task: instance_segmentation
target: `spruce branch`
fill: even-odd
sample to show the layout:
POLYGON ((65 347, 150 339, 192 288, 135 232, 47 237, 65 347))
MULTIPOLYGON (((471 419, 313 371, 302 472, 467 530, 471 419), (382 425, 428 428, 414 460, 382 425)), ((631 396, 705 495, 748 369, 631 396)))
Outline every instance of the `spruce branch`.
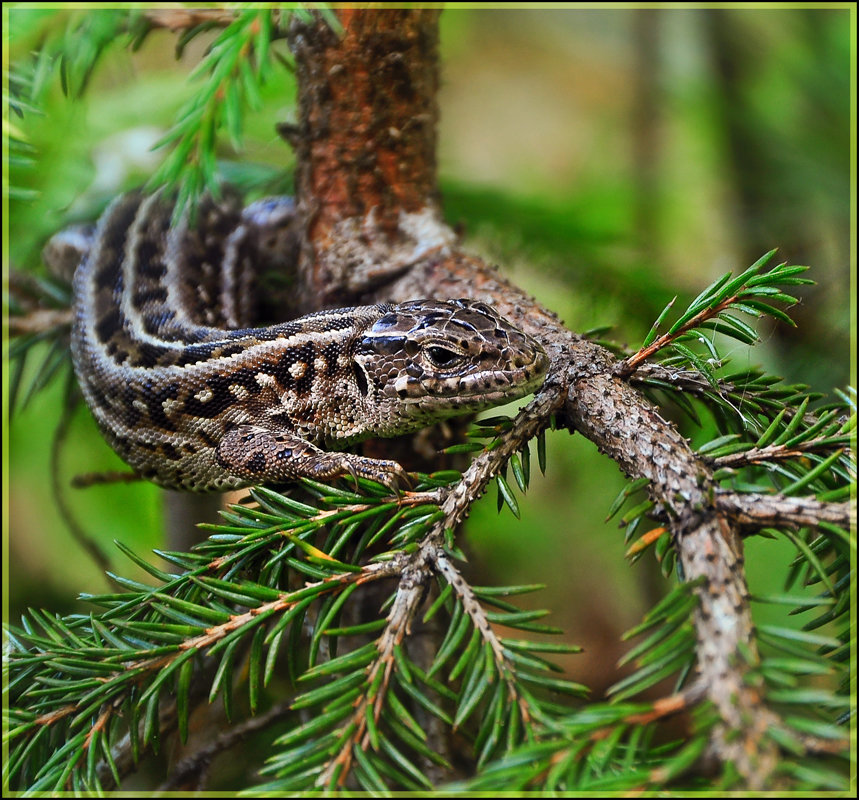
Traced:
POLYGON ((541 442, 540 435, 551 423, 552 414, 562 406, 566 397, 566 388, 563 378, 547 380, 532 400, 517 414, 510 427, 493 442, 490 447, 474 459, 457 484, 449 490, 440 505, 443 515, 421 543, 421 548, 427 551, 442 545, 446 531, 452 530, 466 518, 471 504, 484 493, 490 480, 501 473, 504 466, 520 451, 524 453, 531 439, 538 438, 538 457, 543 469, 545 464, 544 446, 541 442))
MULTIPOLYGON (((209 564, 175 579, 149 566, 149 571, 167 581, 165 586, 147 589, 132 581, 114 578, 123 585, 139 587, 136 594, 104 595, 89 598, 111 608, 100 618, 60 620, 44 612, 30 614, 46 635, 39 635, 31 624, 9 632, 12 645, 10 666, 22 675, 34 675, 33 683, 22 691, 9 734, 18 754, 12 774, 26 766, 20 744, 39 740, 41 730, 49 731, 60 725, 67 729, 81 728, 96 713, 88 734, 70 740, 64 770, 57 776, 54 759, 35 769, 34 785, 62 787, 73 773, 88 786, 102 785, 96 767, 99 760, 86 755, 101 746, 103 731, 115 729, 114 720, 127 720, 134 742, 140 713, 146 718, 141 742, 152 746, 159 735, 158 710, 163 689, 177 679, 177 724, 183 740, 187 735, 192 660, 199 655, 220 656, 220 665, 211 684, 210 701, 221 692, 226 706, 230 706, 232 663, 237 644, 278 616, 280 629, 310 600, 396 574, 400 568, 395 559, 342 573, 332 572, 294 592, 281 592, 261 586, 202 577, 209 564), (190 600, 200 588, 222 602, 207 606, 190 600), (247 606, 245 613, 232 613, 223 601, 247 606), (82 697, 78 694, 81 675, 90 675, 83 683, 89 689, 82 697), (69 676, 68 684, 46 676, 57 673, 69 676), (149 607, 148 620, 133 619, 149 607), (57 689, 41 690, 46 680, 57 689), (45 669, 45 678, 35 677, 45 669), (124 609, 127 617, 117 616, 124 609)), ((251 708, 255 708, 254 692, 263 672, 258 667, 251 683, 251 708)), ((266 675, 270 675, 273 660, 271 651, 266 675)))
POLYGON ((617 364, 616 375, 627 378, 634 373, 638 366, 664 348, 672 346, 681 359, 690 361, 709 380, 713 370, 681 342, 694 340, 709 346, 706 337, 690 335, 694 329, 706 329, 721 333, 747 344, 753 344, 759 340, 757 332, 727 311, 733 309, 757 317, 768 315, 793 326, 792 320, 783 311, 771 305, 774 300, 793 305, 797 299, 785 293, 779 287, 806 284, 813 282, 796 276, 808 268, 803 266, 789 266, 783 263, 762 274, 761 272, 777 251, 772 250, 737 277, 728 272, 705 289, 690 305, 665 334, 657 338, 657 330, 671 309, 676 299, 672 300, 658 317, 640 350, 617 364))
POLYGON ((715 494, 716 507, 728 517, 743 527, 755 530, 768 527, 820 527, 826 525, 838 526, 846 531, 856 528, 856 501, 839 503, 825 502, 809 497, 791 497, 753 493, 722 492, 715 494))
MULTIPOLYGON (((141 42, 148 32, 148 25, 138 9, 108 9, 96 15, 79 11, 72 12, 67 19, 62 15, 55 17, 57 28, 54 35, 47 38, 37 58, 52 61, 58 66, 63 93, 79 98, 86 92, 91 78, 99 61, 108 49, 120 42, 125 46, 133 46, 133 42, 141 42)), ((40 91, 47 84, 33 86, 40 91)))
MULTIPOLYGON (((429 516, 432 525, 419 541, 418 549, 410 555, 400 577, 397 592, 383 632, 376 644, 377 654, 367 669, 366 681, 371 690, 360 698, 349 726, 351 734, 343 740, 316 780, 316 786, 344 785, 356 758, 365 772, 370 768, 365 753, 373 741, 373 729, 379 722, 388 694, 392 674, 395 670, 395 654, 408 634, 433 573, 441 574, 457 592, 469 618, 490 649, 495 665, 492 669, 503 675, 510 699, 515 699, 525 726, 529 727, 532 714, 527 701, 514 686, 509 658, 500 641, 493 634, 486 616, 469 587, 464 583, 443 550, 447 532, 453 530, 467 515, 468 508, 485 490, 488 483, 517 451, 527 447, 527 443, 547 425, 552 411, 563 400, 564 392, 559 386, 550 386, 543 389, 506 429, 472 464, 457 484, 438 490, 437 498, 441 512, 429 516)), ((481 694, 475 692, 464 706, 472 709, 481 694)), ((352 506, 361 512, 362 506, 352 506)))
MULTIPOLYGON (((668 524, 685 579, 695 589, 699 607, 694 611, 695 645, 694 658, 720 719, 709 734, 721 759, 734 764, 748 785, 766 785, 776 765, 778 745, 766 734, 778 719, 755 686, 746 685, 746 675, 758 661, 743 570, 740 540, 730 533, 730 522, 712 503, 717 489, 711 469, 661 416, 624 382, 611 378, 611 360, 591 344, 559 331, 552 319, 530 305, 531 315, 518 318, 534 335, 541 335, 553 354, 554 374, 565 374, 570 388, 564 409, 566 419, 617 461, 630 477, 649 486, 650 499, 635 515, 640 516, 652 508, 658 520, 668 524), (746 653, 748 661, 736 660, 737 650, 746 653)), ((745 393, 724 420, 738 419, 755 433, 757 442, 787 441, 801 432, 804 424, 817 425, 819 418, 806 412, 811 396, 791 387, 778 387, 777 380, 751 372, 733 378, 745 393)), ((487 292, 483 297, 497 303, 503 298, 504 310, 514 314, 527 303, 492 275, 484 276, 479 267, 469 282, 487 292)), ((461 269, 474 266, 473 260, 453 256, 445 274, 432 265, 439 286, 457 286, 461 269)), ((694 652, 666 664, 666 669, 688 670, 694 652)))
MULTIPOLYGON (((457 698, 405 656, 404 643, 433 574, 455 580, 456 572, 446 555, 425 545, 443 512, 434 504, 453 492, 451 484, 435 482, 436 487, 391 498, 384 487, 364 482, 373 494, 362 497, 354 492, 305 481, 318 503, 308 504, 261 488, 253 491, 257 507, 233 506, 224 514, 226 525, 213 526, 214 536, 191 553, 159 553, 183 571, 172 576, 121 548, 159 582, 152 588, 112 574, 124 592, 86 597, 108 610, 97 617, 62 619, 32 612, 47 637, 37 635, 32 624, 10 634, 15 646, 9 666, 21 677, 28 672, 35 686, 48 679, 56 688, 48 693, 26 689, 18 698, 17 719, 12 735, 16 748, 15 774, 25 767, 29 743, 40 738, 39 730, 82 729, 90 733, 73 738, 65 751, 68 769, 57 775, 54 760, 40 766, 32 763, 34 785, 60 787, 72 779, 89 786, 106 786, 119 780, 123 752, 107 755, 112 742, 105 737, 126 719, 135 755, 156 743, 162 724, 176 727, 183 741, 187 736, 191 689, 199 658, 217 666, 210 683, 209 702, 221 695, 229 715, 238 647, 250 641, 250 710, 258 707, 259 686, 271 677, 279 644, 289 622, 294 632, 312 603, 322 603, 311 631, 310 666, 303 679, 334 674, 344 662, 338 658, 312 666, 322 637, 362 636, 376 625, 336 627, 332 622, 351 593, 360 586, 384 578, 398 578, 398 589, 383 631, 369 653, 364 647, 345 656, 351 671, 333 683, 299 696, 292 704, 293 710, 321 702, 343 683, 364 686, 351 713, 355 722, 347 739, 322 740, 329 760, 307 775, 317 785, 342 784, 355 768, 362 785, 383 785, 371 776, 380 765, 374 751, 398 752, 395 737, 431 760, 437 758, 395 719, 403 714, 402 702, 391 690, 392 677, 408 695, 408 674, 419 675, 428 689, 445 692, 460 705, 456 718, 450 718, 421 694, 411 695, 450 723, 461 725, 483 699, 479 676, 502 673, 504 692, 494 691, 490 705, 495 716, 509 714, 506 699, 522 679, 551 690, 579 692, 582 687, 538 675, 550 665, 531 654, 531 644, 498 641, 470 588, 460 588, 458 603, 469 607, 463 618, 478 626, 489 649, 479 667, 460 657, 452 675, 464 667, 462 695, 457 698), (368 528, 352 549, 355 557, 383 533, 400 545, 360 568, 335 556, 351 538, 359 521, 368 528), (275 586, 236 580, 235 575, 247 569, 271 582, 279 572, 259 569, 260 557, 269 565, 286 564, 306 578, 301 589, 284 591, 275 586), (84 697, 75 699, 80 671, 90 675, 84 697), (168 690, 176 692, 175 711, 163 716, 168 690), (309 538, 327 531, 325 549, 319 549, 309 538), (74 656, 80 646, 86 649, 85 659, 74 656), (109 771, 97 768, 103 757, 109 771), (55 675, 68 673, 68 683, 55 675)), ((534 698, 517 688, 515 730, 529 730, 531 718, 548 719, 534 698)), ((503 603, 497 619, 503 624, 528 629, 534 616, 503 603)), ((496 451, 522 446, 521 424, 493 424, 491 429, 507 428, 506 441, 496 440, 496 451)), ((500 744, 497 720, 477 738, 487 758, 500 744)), ((398 780, 424 785, 412 768, 405 767, 398 780)), ((342 706, 321 718, 335 723, 350 706, 342 706)))
MULTIPOLYGON (((291 68, 288 54, 274 51, 273 44, 282 37, 292 15, 305 16, 303 9, 279 8, 229 10, 195 9, 113 9, 56 13, 49 19, 45 36, 34 58, 25 58, 13 66, 14 102, 9 105, 25 120, 27 113, 39 113, 41 98, 53 73, 58 72, 64 93, 79 98, 85 93, 100 60, 112 48, 138 49, 152 31, 161 27, 180 34, 175 50, 178 59, 191 39, 215 29, 220 31, 189 78, 203 82, 179 112, 175 124, 155 146, 172 148, 147 185, 153 190, 162 186, 178 194, 173 220, 177 223, 186 206, 193 208, 205 190, 218 197, 220 193, 216 156, 219 137, 225 132, 234 149, 241 150, 243 122, 246 111, 260 106, 260 90, 270 74, 274 60, 291 68)), ((26 125, 12 127, 18 166, 27 166, 33 159, 27 140, 26 125)), ((15 191, 22 200, 32 195, 32 191, 20 186, 15 191)), ((323 15, 336 30, 336 18, 325 8, 323 15)))
POLYGON ((410 631, 412 620, 424 595, 426 583, 431 573, 426 565, 414 561, 403 568, 395 598, 385 628, 376 643, 377 653, 368 668, 366 680, 369 690, 361 696, 349 726, 353 731, 344 741, 339 751, 319 775, 317 785, 330 788, 344 784, 349 774, 353 758, 360 760, 374 738, 372 729, 378 725, 387 697, 395 662, 396 650, 410 631))
MULTIPOLYGON (((699 416, 689 397, 700 400, 716 415, 721 427, 726 427, 732 417, 739 425, 763 431, 761 424, 764 419, 767 426, 780 414, 779 420, 791 421, 798 412, 793 403, 807 397, 811 400, 819 400, 823 396, 808 392, 809 386, 802 384, 784 384, 778 376, 766 374, 754 368, 741 373, 705 376, 696 370, 668 367, 663 363, 642 363, 629 379, 632 384, 641 387, 651 397, 656 397, 656 390, 669 396, 696 424, 700 424, 699 416)), ((818 421, 816 416, 802 408, 802 424, 811 425, 818 421)), ((727 359, 718 358, 723 367, 727 365, 727 359)))
POLYGON ((180 111, 178 123, 155 145, 160 148, 172 143, 173 149, 149 181, 150 189, 162 185, 178 191, 173 220, 178 222, 187 205, 193 206, 204 191, 220 197, 215 160, 215 144, 220 131, 226 131, 234 148, 241 149, 243 109, 259 106, 259 89, 269 73, 273 25, 272 10, 245 10, 237 13, 212 44, 204 58, 191 73, 190 79, 204 79, 204 84, 180 111))
POLYGON ((476 776, 451 788, 456 790, 485 791, 566 791, 627 792, 662 786, 694 768, 706 745, 706 731, 713 722, 704 715, 691 738, 656 748, 649 748, 653 724, 679 714, 693 711, 702 704, 707 691, 701 682, 695 682, 684 690, 648 703, 607 705, 593 703, 586 709, 574 711, 559 721, 543 740, 531 740, 514 749, 476 776))
MULTIPOLYGON (((677 659, 678 668, 695 663, 715 713, 713 723, 684 756, 694 761, 711 741, 712 751, 748 789, 770 785, 782 747, 767 735, 777 716, 751 678, 760 658, 749 602, 739 528, 715 507, 713 498, 721 485, 710 466, 637 390, 618 374, 618 363, 607 350, 568 331, 551 312, 505 281, 485 262, 460 250, 438 213, 432 124, 410 131, 407 121, 426 113, 435 121, 435 18, 429 14, 364 15, 344 12, 345 35, 337 41, 324 33, 318 23, 295 26, 290 35, 299 81, 302 137, 294 139, 300 166, 297 184, 306 214, 308 247, 299 265, 308 302, 337 303, 352 297, 400 301, 429 294, 441 298, 468 296, 490 303, 542 342, 551 356, 550 383, 561 378, 568 388, 558 421, 592 441, 635 482, 645 480, 654 516, 671 531, 671 548, 697 602, 690 612, 694 640, 689 660, 677 659), (403 102, 382 104, 383 89, 373 67, 372 42, 394 30, 401 34, 396 41, 403 102), (349 128, 357 96, 381 129, 408 132, 393 142, 352 136, 349 128), (392 162, 406 164, 395 175, 379 169, 366 181, 354 165, 384 163, 390 149, 392 162), (331 92, 332 71, 348 80, 348 92, 331 92), (423 222, 419 237, 407 224, 410 213, 421 213, 423 222), (317 186, 329 187, 324 204, 314 201, 317 186), (424 259, 428 245, 443 245, 424 259)), ((803 425, 810 403, 820 398, 804 388, 778 386, 778 379, 751 371, 724 379, 735 382, 736 394, 722 395, 714 365, 722 362, 709 333, 722 332, 741 342, 754 343, 758 335, 730 311, 781 318, 783 312, 770 303, 795 302, 782 288, 803 283, 802 268, 783 265, 758 275, 768 256, 736 279, 728 275, 706 291, 675 324, 668 368, 699 372, 709 385, 704 396, 724 434, 748 430, 758 439, 773 426, 776 436, 755 446, 773 444, 794 422, 803 425), (688 345, 706 348, 702 356, 688 345)), ((833 491, 844 481, 845 470, 832 464, 812 482, 833 491)), ((454 490, 442 507, 469 506, 454 490)), ((515 780, 506 787, 526 787, 521 758, 515 780)), ((692 416, 697 410, 685 399, 692 416)))
POLYGON ((712 458, 715 467, 729 467, 733 468, 772 461, 796 458, 810 452, 826 452, 836 448, 842 448, 850 443, 849 435, 840 437, 820 437, 806 441, 802 441, 791 445, 773 445, 765 447, 744 446, 741 450, 712 458))
POLYGON ((487 615, 472 589, 448 558, 439 552, 434 559, 434 566, 455 592, 466 614, 471 620, 472 625, 490 651, 494 664, 493 670, 505 681, 507 692, 507 702, 518 705, 523 723, 527 729, 531 727, 532 714, 526 698, 519 693, 515 672, 509 660, 502 642, 492 628, 487 615))
MULTIPOLYGON (((552 411, 565 396, 561 388, 550 384, 511 422, 485 423, 481 433, 502 431, 464 474, 459 482, 438 488, 433 494, 417 493, 422 500, 433 498, 441 511, 422 515, 422 536, 413 539, 418 547, 410 554, 400 554, 401 571, 396 592, 382 634, 374 644, 372 661, 358 673, 348 673, 338 680, 350 682, 357 679, 365 689, 359 694, 348 723, 335 714, 330 720, 345 726, 343 736, 326 735, 317 749, 326 754, 313 783, 319 787, 344 786, 355 768, 362 785, 377 785, 373 777, 376 751, 394 746, 380 727, 388 704, 398 702, 391 689, 394 677, 402 689, 413 684, 408 672, 420 672, 417 666, 407 660, 402 649, 433 575, 441 575, 454 590, 465 611, 463 621, 470 620, 475 630, 474 643, 485 642, 488 649, 486 660, 469 665, 456 718, 449 719, 431 703, 426 706, 454 725, 462 723, 482 699, 482 680, 492 682, 492 674, 503 676, 504 693, 493 695, 492 707, 502 712, 512 699, 519 719, 515 729, 530 729, 532 718, 546 719, 546 711, 534 710, 534 699, 522 693, 521 683, 522 671, 512 665, 519 659, 529 662, 524 653, 517 655, 522 643, 506 645, 493 634, 488 618, 470 587, 464 583, 444 551, 452 543, 447 534, 464 518, 471 503, 482 494, 491 478, 520 450, 547 425, 552 411)), ((280 754, 272 766, 280 780, 268 788, 284 785, 280 781, 301 779, 292 766, 296 760, 289 749, 280 754)), ((528 678, 549 689, 578 693, 585 689, 581 685, 535 676, 528 678)), ((497 742, 497 734, 479 737, 487 754, 497 742)), ((360 514, 367 510, 363 504, 350 503, 340 508, 360 514)), ((520 616, 507 611, 499 620, 512 625, 520 616)), ((280 744, 294 746, 295 736, 283 737, 280 744)), ((320 521, 330 515, 317 513, 306 519, 320 521)), ((519 465, 517 482, 526 480, 519 465)), ((310 702, 311 694, 297 702, 310 702)), ((444 662, 438 660, 433 671, 444 662)))

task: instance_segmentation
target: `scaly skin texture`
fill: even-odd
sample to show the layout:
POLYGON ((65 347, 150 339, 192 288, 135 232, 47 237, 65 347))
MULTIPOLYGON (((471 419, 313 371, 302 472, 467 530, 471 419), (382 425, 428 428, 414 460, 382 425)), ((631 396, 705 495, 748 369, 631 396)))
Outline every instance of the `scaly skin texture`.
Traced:
POLYGON ((289 198, 273 198, 244 208, 210 202, 201 207, 196 224, 171 226, 172 205, 159 196, 134 193, 119 197, 103 214, 74 276, 73 363, 84 397, 108 443, 138 474, 165 487, 198 491, 217 491, 253 484, 289 481, 302 476, 325 479, 347 474, 365 476, 393 486, 407 479, 399 463, 331 451, 372 436, 393 436, 414 431, 446 417, 504 403, 533 392, 543 380, 549 361, 542 347, 484 303, 466 300, 424 300, 323 311, 267 328, 240 327, 248 315, 249 285, 256 265, 288 249, 293 207, 289 198))

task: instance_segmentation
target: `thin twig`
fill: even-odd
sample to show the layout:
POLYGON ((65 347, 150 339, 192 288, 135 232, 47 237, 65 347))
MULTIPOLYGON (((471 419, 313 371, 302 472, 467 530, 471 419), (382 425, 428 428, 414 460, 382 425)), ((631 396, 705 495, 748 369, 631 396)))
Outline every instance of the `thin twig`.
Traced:
POLYGON ((834 755, 845 754, 849 752, 850 744, 849 738, 831 739, 826 739, 809 735, 803 735, 799 737, 807 753, 814 753, 834 755))
MULTIPOLYGON (((671 716, 686 710, 706 697, 707 687, 700 679, 683 691, 657 700, 652 702, 650 710, 631 714, 621 720, 624 724, 633 725, 646 725, 658 720, 671 716)), ((606 738, 613 729, 612 725, 596 730, 589 736, 593 740, 600 740, 606 738)))
POLYGON ((73 321, 73 313, 71 309, 37 309, 22 315, 8 316, 8 330, 11 337, 29 334, 40 333, 64 326, 70 326, 73 321))
POLYGON ((250 735, 266 728, 292 713, 290 699, 278 704, 263 714, 249 718, 217 736, 215 740, 180 761, 174 768, 169 778, 159 787, 159 791, 170 791, 180 789, 207 768, 215 757, 220 753, 233 747, 250 735))
POLYGON ((141 476, 136 473, 128 471, 106 471, 102 472, 83 473, 75 476, 71 479, 70 484, 73 488, 78 489, 89 488, 93 486, 120 483, 134 483, 144 480, 141 476))
POLYGON ((781 445, 774 445, 760 448, 756 447, 743 451, 729 454, 715 458, 711 462, 718 467, 737 467, 764 462, 798 457, 808 452, 832 450, 843 446, 843 443, 834 443, 831 437, 823 437, 797 443, 788 447, 781 445))
POLYGON ((210 23, 225 27, 235 19, 235 12, 226 10, 208 9, 165 8, 147 10, 144 15, 149 23, 154 27, 162 27, 174 32, 194 28, 200 25, 210 23))
POLYGON ((643 362, 690 330, 696 328, 704 322, 717 316, 740 299, 739 295, 733 295, 712 306, 704 309, 674 331, 664 334, 653 341, 650 345, 642 348, 634 354, 619 362, 615 369, 615 374, 619 377, 630 377, 643 362))
POLYGON ((484 493, 491 479, 500 472, 514 454, 549 426, 551 415, 564 404, 567 394, 566 383, 562 380, 548 380, 534 398, 514 419, 511 428, 500 436, 492 448, 484 451, 475 458, 458 483, 450 489, 441 506, 445 516, 436 523, 421 543, 421 548, 433 551, 444 542, 444 531, 458 526, 465 518, 472 503, 484 493))
POLYGON ((518 704, 524 726, 530 727, 532 716, 528 702, 518 691, 515 671, 504 653, 502 644, 491 625, 485 611, 477 599, 470 585, 442 552, 437 552, 434 559, 435 567, 453 589, 459 597, 464 611, 471 619, 473 626, 480 634, 484 642, 488 644, 493 654, 496 667, 507 685, 509 700, 518 704))
POLYGON ((352 719, 353 731, 343 743, 338 753, 326 765, 317 779, 317 786, 328 788, 336 781, 340 787, 346 782, 352 764, 354 748, 359 747, 365 750, 369 745, 369 733, 367 729, 367 712, 371 706, 374 720, 378 722, 386 697, 394 665, 395 649, 410 630, 412 621, 423 598, 425 585, 432 572, 419 550, 403 569, 395 598, 384 629, 377 642, 378 655, 367 668, 366 685, 374 687, 373 691, 364 692, 357 703, 352 719), (377 685, 376 679, 380 672, 384 673, 377 685))
POLYGON ((67 502, 63 485, 60 476, 60 454, 68 433, 73 412, 76 406, 75 381, 74 374, 70 371, 65 393, 61 416, 53 435, 50 460, 50 475, 53 495, 61 517, 75 540, 93 559, 101 572, 109 572, 112 568, 110 560, 100 547, 86 532, 76 519, 67 502))
MULTIPOLYGON (((654 701, 648 711, 631 714, 611 724, 596 729, 587 737, 594 743, 605 739, 615 730, 618 724, 633 725, 645 725, 681 713, 702 700, 706 695, 707 688, 702 681, 698 681, 683 691, 654 701)), ((573 746, 556 751, 550 758, 550 768, 563 762, 570 757, 580 759, 589 751, 581 746, 579 742, 575 742, 573 746)), ((646 784, 657 784, 664 783, 655 772, 651 774, 646 784)), ((546 774, 545 770, 532 779, 532 785, 540 786, 546 774)))

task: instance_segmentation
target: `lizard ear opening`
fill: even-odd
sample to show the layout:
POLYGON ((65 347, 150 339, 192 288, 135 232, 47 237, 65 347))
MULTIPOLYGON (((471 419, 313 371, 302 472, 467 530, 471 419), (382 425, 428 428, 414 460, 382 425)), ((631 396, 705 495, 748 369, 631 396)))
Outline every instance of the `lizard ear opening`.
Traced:
POLYGON ((361 395, 366 397, 369 391, 368 378, 362 366, 356 361, 356 360, 352 360, 352 368, 356 384, 361 395))

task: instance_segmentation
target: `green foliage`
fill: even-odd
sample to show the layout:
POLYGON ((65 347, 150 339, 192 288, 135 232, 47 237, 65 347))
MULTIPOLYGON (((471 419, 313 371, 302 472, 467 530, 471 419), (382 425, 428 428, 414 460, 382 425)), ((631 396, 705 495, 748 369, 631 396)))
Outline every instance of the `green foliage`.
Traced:
MULTIPOLYGON (((120 592, 83 596, 103 612, 59 618, 47 612, 32 610, 17 628, 10 628, 9 785, 36 791, 59 790, 67 786, 96 791, 118 782, 111 749, 122 735, 128 735, 135 762, 145 750, 157 751, 164 732, 158 716, 171 704, 181 739, 187 738, 189 712, 205 693, 210 703, 220 698, 229 719, 234 714, 242 684, 251 714, 258 709, 273 681, 287 679, 300 692, 292 701, 294 728, 276 741, 264 773, 275 775, 270 790, 337 782, 331 761, 355 758, 356 776, 366 788, 384 788, 383 778, 409 788, 429 788, 426 780, 412 764, 417 756, 446 766, 445 759, 434 754, 413 714, 430 713, 467 736, 481 763, 534 735, 534 725, 550 720, 556 713, 554 694, 581 695, 585 687, 551 675, 558 670, 544 655, 571 652, 571 647, 504 638, 495 650, 475 626, 475 615, 440 577, 437 598, 423 616, 423 625, 442 619, 449 630, 431 665, 421 667, 405 641, 388 650, 375 634, 387 626, 383 615, 351 625, 341 618, 363 586, 398 575, 395 551, 377 553, 362 565, 357 562, 378 539, 393 545, 400 555, 427 533, 438 512, 434 504, 412 504, 386 499, 384 487, 362 481, 362 494, 304 481, 317 502, 313 505, 262 488, 251 491, 257 507, 233 506, 208 539, 191 553, 157 552, 178 571, 169 573, 146 562, 121 544, 121 549, 157 582, 152 586, 111 574, 120 592), (353 742, 355 726, 365 725, 367 742, 353 742), (284 589, 298 577, 302 588, 284 589)), ((521 610, 504 598, 540 587, 476 587, 472 592, 491 623, 524 632, 558 633, 535 621, 547 612, 521 610)), ((445 482, 422 475, 419 491, 445 486, 445 482)))
MULTIPOLYGON (((26 135, 17 122, 8 115, 12 112, 20 119, 26 114, 38 114, 39 109, 22 98, 32 95, 32 76, 12 72, 8 77, 9 84, 8 95, 4 84, 3 102, 4 116, 4 141, 8 143, 4 151, 4 172, 11 169, 20 170, 32 170, 37 164, 35 149, 27 140, 26 135)), ((10 200, 25 201, 31 200, 35 195, 35 191, 11 183, 8 189, 10 200)))
MULTIPOLYGON (((674 300, 663 310, 649 332, 641 349, 621 364, 620 373, 630 373, 644 360, 663 350, 658 363, 666 370, 642 376, 641 383, 657 403, 667 396, 699 426, 701 422, 693 397, 713 414, 717 435, 699 449, 718 465, 742 461, 741 454, 768 471, 776 489, 788 495, 814 483, 820 493, 834 488, 832 481, 849 483, 851 471, 849 448, 855 429, 855 390, 836 391, 837 400, 810 406, 823 398, 803 384, 786 385, 778 378, 753 368, 736 373, 724 373, 729 361, 719 353, 732 339, 751 346, 759 341, 759 334, 731 312, 742 312, 755 317, 769 316, 780 322, 791 319, 772 302, 793 305, 797 300, 784 289, 813 282, 797 276, 808 268, 782 264, 760 273, 776 251, 771 251, 737 277, 728 272, 703 291, 661 337, 655 334, 672 308, 674 300), (802 469, 802 478, 788 466, 785 457, 800 454, 820 467, 815 470, 802 469), (702 331, 711 331, 727 338, 725 344, 702 331), (776 476, 794 476, 789 486, 776 476), (827 461, 814 454, 816 450, 826 453, 827 461)), ((720 478, 731 479, 735 472, 728 466, 716 473, 720 478)), ((832 500, 848 496, 841 488, 824 499, 832 500)), ((749 490, 762 491, 761 485, 750 485, 749 490)))
MULTIPOLYGON (((242 148, 244 117, 261 106, 261 90, 270 77, 273 62, 279 61, 288 69, 293 69, 288 51, 276 47, 277 40, 283 38, 292 12, 306 17, 309 12, 287 6, 229 11, 201 11, 201 21, 185 29, 176 43, 177 60, 193 40, 222 28, 188 78, 199 85, 181 109, 173 126, 155 147, 170 147, 170 151, 148 183, 152 189, 162 186, 177 193, 176 218, 189 203, 193 207, 204 191, 219 195, 219 171, 216 158, 220 137, 225 133, 235 151, 242 148)), ((54 73, 58 73, 63 93, 79 98, 86 92, 98 64, 108 50, 121 48, 136 51, 158 26, 142 9, 129 8, 94 11, 75 10, 47 15, 39 26, 40 42, 34 56, 17 61, 11 72, 9 109, 23 120, 26 114, 38 114, 54 73)), ((20 168, 32 168, 34 154, 24 128, 11 127, 11 163, 20 168)), ((12 191, 17 200, 32 198, 34 191, 20 185, 12 191)), ((338 31, 339 24, 327 8, 321 14, 338 31)))
POLYGON ((648 632, 648 636, 625 654, 619 663, 636 662, 638 670, 609 689, 608 693, 616 703, 641 694, 653 685, 670 676, 677 676, 673 691, 678 693, 688 678, 694 664, 695 654, 695 642, 691 614, 698 605, 693 591, 700 585, 700 581, 679 584, 646 615, 642 623, 626 633, 624 638, 628 639, 648 632))
POLYGON ((87 89, 98 62, 111 46, 127 46, 142 41, 149 29, 141 11, 110 9, 94 14, 79 10, 63 14, 53 11, 46 13, 26 12, 19 8, 12 11, 18 42, 33 41, 33 51, 20 56, 9 71, 9 94, 4 103, 4 126, 10 129, 10 155, 8 163, 13 178, 10 182, 10 198, 22 201, 32 200, 36 195, 36 191, 18 183, 14 177, 33 170, 36 164, 36 148, 30 143, 27 131, 27 117, 43 115, 42 104, 57 72, 64 94, 80 97, 87 89), (18 117, 17 123, 12 126, 10 112, 18 117))
POLYGON ((662 311, 648 333, 641 350, 631 361, 649 356, 667 346, 670 353, 661 362, 664 366, 676 369, 694 369, 707 379, 713 387, 717 386, 713 365, 720 362, 714 341, 702 331, 712 331, 747 345, 758 343, 759 336, 756 330, 728 311, 743 312, 755 318, 769 316, 793 326, 791 318, 771 302, 779 302, 791 305, 797 302, 796 298, 784 292, 784 287, 804 285, 814 282, 796 276, 809 268, 781 264, 761 275, 761 271, 776 253, 773 249, 737 277, 728 272, 701 292, 664 335, 656 339, 658 329, 670 312, 676 297, 662 311), (705 350, 708 357, 704 358, 688 344, 694 344, 705 350))
MULTIPOLYGON (((652 785, 664 787, 686 772, 702 754, 707 744, 707 736, 714 719, 699 710, 695 716, 694 735, 687 739, 663 743, 656 741, 656 727, 646 721, 653 713, 653 708, 645 704, 626 704, 610 705, 596 703, 560 719, 541 741, 531 742, 505 755, 472 780, 450 788, 483 791, 615 792, 635 791, 652 785)), ((713 784, 698 778, 686 786, 698 790, 710 788, 713 784)))
MULTIPOLYGON (((69 349, 69 323, 60 322, 40 330, 19 335, 10 343, 7 354, 12 368, 10 378, 8 399, 10 412, 14 413, 16 409, 25 407, 35 395, 64 373, 68 375, 71 368, 69 349), (25 376, 28 363, 38 361, 27 380, 25 376)), ((18 291, 9 294, 8 311, 10 317, 23 316, 36 304, 41 310, 62 311, 71 306, 71 287, 63 279, 52 276, 30 276, 19 280, 18 291)))
MULTIPOLYGON (((274 53, 270 45, 277 32, 276 24, 282 24, 276 11, 266 9, 238 11, 236 17, 217 37, 202 60, 192 72, 190 78, 202 80, 203 84, 180 111, 179 120, 157 146, 173 145, 170 154, 150 180, 150 187, 165 186, 178 189, 174 218, 178 219, 187 203, 194 204, 204 190, 219 195, 215 154, 218 135, 225 130, 235 150, 241 149, 243 116, 246 108, 258 108, 260 104, 260 87, 265 82, 274 53)), ((201 25, 187 31, 176 49, 181 50, 193 37, 208 29, 209 25, 201 25)))

